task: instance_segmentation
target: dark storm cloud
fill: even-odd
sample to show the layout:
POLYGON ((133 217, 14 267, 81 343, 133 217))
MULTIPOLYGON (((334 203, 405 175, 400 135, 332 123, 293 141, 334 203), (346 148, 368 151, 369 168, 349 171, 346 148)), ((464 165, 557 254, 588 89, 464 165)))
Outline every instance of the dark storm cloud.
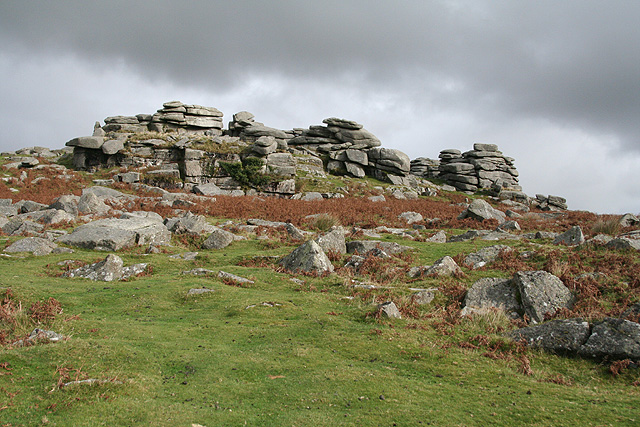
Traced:
POLYGON ((509 116, 536 116, 618 136, 626 146, 640 148, 640 139, 635 121, 640 115, 640 84, 637 75, 640 68, 640 2, 630 1, 489 1, 420 1, 388 2, 354 1, 212 1, 4 2, 0 7, 0 37, 5 48, 22 48, 47 52, 71 52, 108 68, 110 62, 122 60, 150 78, 167 78, 177 83, 223 90, 242 84, 246 76, 273 73, 285 78, 312 79, 341 82, 346 76, 357 74, 360 86, 372 90, 381 88, 414 94, 418 101, 426 95, 441 105, 456 105, 509 116), (446 81, 454 89, 441 91, 446 81))

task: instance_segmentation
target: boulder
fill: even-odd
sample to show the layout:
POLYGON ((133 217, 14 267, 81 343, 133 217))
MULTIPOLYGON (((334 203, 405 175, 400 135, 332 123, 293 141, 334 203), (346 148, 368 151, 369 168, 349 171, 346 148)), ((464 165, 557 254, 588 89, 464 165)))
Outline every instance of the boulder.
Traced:
POLYGON ((494 208, 485 201, 481 199, 475 199, 469 206, 466 210, 462 212, 458 218, 461 219, 467 218, 471 218, 478 221, 482 221, 488 219, 496 219, 501 223, 505 221, 506 216, 503 212, 498 210, 494 208))
POLYGON ((62 195, 54 200, 54 202, 48 208, 62 210, 66 212, 71 215, 76 216, 78 215, 78 207, 77 207, 80 197, 73 195, 62 195))
POLYGON ((592 328, 591 334, 585 344, 578 350, 578 354, 584 357, 598 359, 631 359, 636 361, 640 360, 640 324, 623 319, 613 318, 606 318, 602 321, 594 324, 592 328))
POLYGON ((446 233, 442 230, 441 230, 437 232, 432 236, 426 239, 427 242, 440 243, 446 243, 447 239, 446 233))
POLYGON ((213 183, 208 183, 204 184, 200 184, 195 186, 192 191, 196 194, 207 196, 214 196, 223 194, 222 189, 213 183))
POLYGON ((77 208, 77 212, 82 215, 91 214, 103 215, 107 213, 111 210, 111 207, 105 204, 102 198, 93 193, 86 193, 81 196, 78 201, 77 208))
POLYGON ((103 153, 107 155, 113 155, 119 152, 120 151, 124 150, 124 142, 121 140, 107 140, 109 141, 105 141, 101 148, 103 153))
POLYGON ((411 296, 411 300, 415 303, 419 305, 425 305, 431 303, 435 297, 435 291, 437 291, 437 288, 431 288, 429 289, 424 289, 418 290, 411 296))
POLYGON ((110 218, 93 221, 78 227, 69 234, 55 240, 60 243, 87 249, 115 251, 134 245, 164 245, 170 242, 171 234, 162 222, 151 218, 136 218, 118 219, 110 218))
POLYGON ((402 317, 400 312, 394 302, 390 301, 378 305, 377 309, 380 314, 386 316, 384 317, 390 318, 401 319, 402 317))
POLYGON ((627 227, 639 225, 640 224, 640 220, 634 215, 629 213, 625 213, 620 219, 619 222, 623 227, 627 227))
POLYGON ((585 344, 590 335, 590 327, 589 323, 580 318, 575 318, 571 319, 566 319, 554 320, 540 324, 523 328, 511 332, 507 335, 516 341, 525 340, 528 345, 535 348, 540 348, 553 353, 565 355, 574 354, 585 344))
POLYGON ((93 149, 100 149, 104 143, 105 138, 101 136, 86 136, 84 137, 80 137, 74 138, 65 144, 67 146, 84 148, 93 149))
POLYGON ((318 275, 333 271, 334 268, 329 259, 321 247, 315 241, 310 240, 297 248, 288 255, 283 258, 279 263, 284 268, 293 272, 299 273, 303 272, 318 275))
POLYGON ((186 212, 183 216, 167 219, 164 223, 169 231, 175 234, 193 234, 198 235, 214 230, 212 225, 208 224, 204 216, 192 214, 191 212, 186 212))
POLYGON ((370 251, 378 248, 387 254, 392 255, 413 249, 411 247, 398 244, 394 242, 387 242, 372 240, 359 240, 355 241, 351 241, 346 244, 347 248, 347 253, 357 253, 361 255, 365 254, 370 251))
POLYGON ((218 271, 218 277, 224 280, 228 280, 236 283, 243 284, 251 284, 255 283, 255 282, 249 279, 230 273, 222 271, 218 271))
POLYGON ((401 213, 398 217, 398 218, 404 221, 408 224, 412 224, 423 221, 423 217, 420 213, 408 211, 401 213))
POLYGON ((495 261, 497 259, 501 252, 509 252, 513 250, 510 246, 504 245, 495 245, 486 247, 476 252, 472 253, 467 256, 463 262, 464 265, 469 268, 474 269, 480 268, 491 262, 495 261))
POLYGON ((516 273, 513 278, 513 283, 517 286, 525 313, 532 321, 541 322, 545 320, 545 315, 553 315, 559 308, 571 308, 574 298, 570 291, 559 278, 545 271, 522 271, 516 273))
POLYGON ((640 240, 636 239, 631 239, 623 237, 619 237, 609 241, 605 246, 608 248, 616 250, 625 250, 629 249, 634 250, 640 250, 640 240))
POLYGON ((330 251, 341 254, 347 254, 347 249, 345 239, 345 230, 341 227, 335 227, 330 231, 322 235, 315 239, 316 243, 322 248, 325 253, 329 253, 330 251))
POLYGON ((28 252, 32 253, 36 256, 46 255, 52 252, 58 246, 49 240, 38 237, 28 237, 23 239, 22 239, 15 242, 5 249, 4 252, 9 253, 13 253, 28 252))
POLYGON ((462 271, 455 261, 450 256, 446 256, 439 259, 432 265, 428 267, 424 266, 411 268, 408 273, 409 277, 416 278, 421 276, 436 277, 454 276, 462 273, 462 271))
POLYGON ((146 270, 147 264, 137 264, 130 266, 124 268, 122 259, 115 254, 109 254, 103 261, 85 266, 79 268, 65 273, 63 277, 78 278, 84 278, 96 281, 112 281, 123 280, 138 275, 146 270))
POLYGON ((574 246, 583 244, 585 241, 585 239, 581 229, 579 226, 574 226, 567 231, 556 236, 552 244, 561 245, 574 246))
POLYGON ((510 279, 496 278, 484 278, 475 282, 466 294, 464 302, 464 307, 461 313, 462 315, 479 314, 484 314, 494 309, 502 310, 508 315, 513 318, 519 317, 522 307, 518 300, 518 291, 510 279))
POLYGON ((222 249, 226 247, 232 243, 235 239, 235 235, 227 231, 220 229, 216 229, 209 235, 207 239, 203 242, 202 247, 204 249, 222 249))

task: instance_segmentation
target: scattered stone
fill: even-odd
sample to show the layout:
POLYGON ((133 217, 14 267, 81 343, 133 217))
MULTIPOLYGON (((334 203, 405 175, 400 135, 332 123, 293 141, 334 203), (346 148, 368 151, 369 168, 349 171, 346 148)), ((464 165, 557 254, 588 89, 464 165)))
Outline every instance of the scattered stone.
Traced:
POLYGON ((503 311, 509 316, 513 318, 519 317, 522 311, 522 307, 518 301, 518 291, 510 279, 494 278, 484 278, 475 282, 466 294, 464 302, 464 306, 460 315, 485 314, 495 309, 503 311))
POLYGON ((411 297, 412 301, 419 305, 425 305, 431 303, 435 297, 435 292, 439 289, 435 288, 428 289, 421 289, 414 293, 411 297))
POLYGON ((345 230, 341 227, 333 227, 332 230, 315 239, 316 242, 323 250, 326 253, 332 252, 340 254, 347 254, 347 249, 345 239, 345 230))
POLYGON ((400 312, 394 302, 391 301, 380 304, 377 309, 380 314, 385 316, 389 318, 401 319, 402 317, 400 312))
POLYGON ((409 270, 408 277, 415 278, 422 276, 433 277, 441 277, 454 276, 462 274, 462 271, 455 261, 450 256, 446 256, 439 259, 431 266, 414 267, 409 270))
POLYGON ((165 225, 169 231, 175 234, 187 234, 200 235, 206 232, 210 232, 215 228, 206 222, 206 218, 202 215, 196 215, 186 211, 182 216, 165 220, 165 225))
POLYGON ((357 240, 353 241, 347 242, 347 253, 356 253, 363 255, 374 249, 379 249, 390 255, 394 255, 412 249, 411 247, 398 244, 394 242, 387 242, 372 240, 357 240))
POLYGON ((513 282, 517 286, 526 315, 535 322, 541 322, 545 320, 545 315, 553 315, 559 308, 571 308, 574 298, 570 291, 559 278, 545 271, 522 271, 516 273, 513 278, 513 282))
POLYGON ((36 256, 41 256, 49 254, 58 246, 49 240, 38 237, 28 237, 23 239, 22 239, 15 242, 3 251, 7 253, 13 253, 28 252, 32 253, 36 256))
POLYGON ((127 267, 123 267, 123 260, 115 254, 109 254, 103 261, 85 266, 79 268, 68 272, 63 275, 65 277, 74 278, 78 277, 96 281, 111 281, 124 280, 130 277, 140 274, 146 270, 147 264, 138 264, 127 267))
POLYGON ((213 275, 215 272, 211 270, 203 268, 196 268, 187 271, 183 271, 181 274, 185 275, 202 276, 213 275))
POLYGON ((69 234, 58 238, 56 242, 86 249, 90 249, 110 251, 117 251, 134 245, 145 246, 151 244, 155 246, 169 244, 172 235, 163 223, 154 219, 137 217, 137 218, 118 219, 112 218, 93 221, 78 227, 69 234))
POLYGON ((409 212, 404 212, 399 215, 398 218, 405 221, 408 224, 412 224, 423 221, 423 217, 420 213, 408 211, 409 212))
POLYGON ((207 239, 203 242, 202 247, 204 249, 213 249, 217 250, 222 249, 230 245, 235 239, 235 235, 227 231, 220 229, 216 229, 209 235, 207 239))
POLYGON ((523 328, 511 332, 507 335, 517 341, 524 339, 530 347, 545 349, 543 350, 557 354, 566 355, 575 354, 587 341, 591 332, 589 323, 580 318, 554 320, 540 324, 523 328))
POLYGON ((169 256, 169 258, 174 259, 179 259, 184 260, 191 261, 195 260, 199 253, 197 252, 184 252, 186 253, 182 253, 169 256))
POLYGON ((228 280, 236 283, 245 284, 254 284, 255 282, 249 279, 236 275, 222 271, 218 271, 218 277, 224 280, 228 280))
POLYGON ((478 221, 482 221, 488 219, 497 219, 500 223, 504 222, 506 216, 503 212, 496 209, 492 207, 486 201, 482 199, 475 199, 469 206, 469 207, 458 216, 458 220, 459 219, 471 218, 478 221))
POLYGON ((585 239, 580 226, 573 226, 572 228, 561 234, 555 237, 553 244, 559 245, 561 244, 569 246, 574 246, 583 244, 585 241, 585 239))
POLYGON ((446 243, 447 239, 446 233, 442 230, 440 230, 432 236, 426 239, 427 242, 440 243, 446 243))
POLYGON ((469 254, 465 259, 463 263, 467 268, 475 269, 483 267, 487 264, 495 261, 502 252, 509 252, 513 250, 510 246, 504 245, 493 245, 482 249, 477 252, 469 254))
POLYGON ((623 319, 610 318, 606 318, 600 322, 595 323, 592 328, 591 334, 585 344, 579 349, 578 354, 584 357, 598 359, 625 359, 640 360, 640 324, 623 319))
POLYGON ((321 247, 315 241, 310 240, 297 248, 292 252, 281 260, 279 264, 286 269, 296 273, 301 273, 301 272, 319 275, 329 272, 333 272, 334 268, 329 259, 321 247))

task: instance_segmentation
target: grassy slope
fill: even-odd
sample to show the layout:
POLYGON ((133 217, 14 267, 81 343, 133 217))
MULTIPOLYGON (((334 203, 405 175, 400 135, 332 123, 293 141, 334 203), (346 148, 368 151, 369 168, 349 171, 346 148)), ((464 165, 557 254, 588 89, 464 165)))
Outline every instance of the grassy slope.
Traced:
MULTIPOLYGON (((0 258, 0 283, 11 287, 18 299, 31 302, 55 296, 65 309, 53 328, 72 337, 69 341, 56 344, 1 350, 0 369, 0 425, 154 425, 158 426, 223 425, 352 425, 356 426, 413 425, 637 425, 638 388, 629 385, 639 376, 633 370, 613 379, 603 367, 588 361, 565 359, 528 350, 533 375, 520 374, 518 357, 494 360, 483 355, 483 351, 447 345, 452 342, 486 332, 487 328, 501 323, 500 319, 463 320, 450 337, 429 326, 433 319, 384 321, 365 316, 373 311, 372 299, 345 299, 353 293, 344 286, 344 279, 334 275, 323 278, 308 278, 302 287, 290 281, 290 276, 265 268, 238 267, 244 255, 286 254, 292 246, 268 250, 256 240, 236 243, 222 252, 208 251, 197 261, 169 260, 165 254, 145 256, 132 253, 122 255, 126 263, 151 262, 155 274, 120 283, 99 283, 55 277, 58 261, 72 258, 92 262, 104 254, 78 251, 73 255, 55 255, 44 257, 0 258), (248 288, 229 287, 216 278, 197 278, 178 274, 197 266, 228 271, 257 280, 248 288), (96 378, 117 380, 103 384, 55 387, 65 368, 70 379, 96 378), (204 286, 217 290, 214 294, 185 298, 188 289, 204 286), (571 386, 549 383, 549 378, 573 382, 571 386), (273 307, 262 306, 263 301, 281 304, 273 307), (76 314, 80 319, 63 321, 76 314)), ((477 243, 441 245, 410 242, 420 249, 413 265, 428 264, 443 255, 476 250, 477 243)), ((439 286, 435 278, 416 283, 393 283, 399 293, 408 294, 407 286, 439 286)), ((467 286, 478 277, 505 272, 470 273, 464 280, 467 286)))

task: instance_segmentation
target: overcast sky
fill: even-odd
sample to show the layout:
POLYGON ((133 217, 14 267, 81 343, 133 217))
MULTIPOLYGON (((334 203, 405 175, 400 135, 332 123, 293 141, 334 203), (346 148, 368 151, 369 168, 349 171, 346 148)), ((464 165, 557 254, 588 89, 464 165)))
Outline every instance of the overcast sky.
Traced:
POLYGON ((60 149, 69 138, 91 134, 94 122, 109 116, 154 112, 169 100, 216 107, 225 113, 225 124, 235 112, 247 110, 268 126, 285 129, 320 124, 324 118, 335 116, 358 121, 382 140, 383 146, 402 150, 411 157, 436 157, 443 148, 471 149, 474 142, 497 143, 503 153, 515 158, 524 192, 566 196, 570 209, 584 209, 604 213, 640 213, 640 24, 640 1, 476 0, 426 1, 318 0, 224 1, 53 1, 3 0, 0 4, 0 149, 6 151, 36 145, 60 149))

